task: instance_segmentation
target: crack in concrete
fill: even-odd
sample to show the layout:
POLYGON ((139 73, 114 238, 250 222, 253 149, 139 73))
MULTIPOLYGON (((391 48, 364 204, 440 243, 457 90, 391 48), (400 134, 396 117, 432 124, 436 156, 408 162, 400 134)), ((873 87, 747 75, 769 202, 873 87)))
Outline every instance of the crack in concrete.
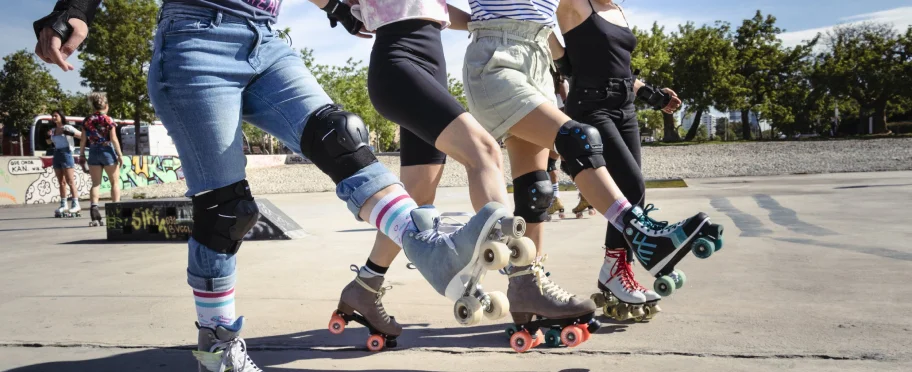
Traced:
MULTIPOLYGON (((585 350, 577 349, 570 352, 559 349, 549 349, 533 349, 526 352, 559 356, 578 356, 583 355, 606 356, 677 356, 707 358, 747 359, 803 359, 845 361, 869 361, 886 362, 895 360, 878 353, 862 354, 854 356, 823 354, 760 354, 738 353, 705 353, 670 351, 629 351, 585 350)), ((0 348, 83 348, 125 350, 163 350, 184 351, 195 350, 194 346, 116 345, 93 344, 83 343, 24 343, 6 342, 0 344, 0 348)), ((357 348, 329 348, 267 344, 254 346, 248 344, 248 349, 252 351, 277 352, 286 351, 307 351, 333 353, 346 352, 358 352, 364 350, 357 348)), ((500 349, 487 348, 475 349, 456 349, 430 348, 388 349, 384 352, 407 351, 429 352, 456 355, 473 354, 517 354, 508 348, 500 349)))

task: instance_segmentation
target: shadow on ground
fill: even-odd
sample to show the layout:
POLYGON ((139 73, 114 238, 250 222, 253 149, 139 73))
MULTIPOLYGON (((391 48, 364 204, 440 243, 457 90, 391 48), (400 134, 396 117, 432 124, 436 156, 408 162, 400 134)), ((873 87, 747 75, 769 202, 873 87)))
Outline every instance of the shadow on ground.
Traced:
MULTIPOLYGON (((352 322, 342 335, 332 335, 325 329, 275 336, 245 339, 251 356, 264 371, 313 371, 309 369, 290 368, 283 365, 302 361, 327 359, 338 360, 369 358, 377 354, 367 351, 365 343, 369 334, 365 329, 352 322)), ((47 372, 70 371, 112 372, 135 371, 139 372, 156 371, 196 371, 196 364, 190 352, 196 346, 185 345, 175 347, 132 350, 118 349, 114 352, 126 352, 111 356, 93 359, 42 363, 8 370, 7 372, 47 372)), ((471 327, 449 328, 429 328, 427 323, 406 325, 397 348, 384 350, 381 354, 416 348, 499 348, 505 351, 509 350, 508 340, 504 331, 507 324, 494 324, 471 327)), ((608 333, 623 331, 624 325, 605 325, 597 333, 608 333)), ((371 371, 425 371, 420 369, 375 369, 371 371)), ((54 354, 59 347, 46 347, 48 354, 54 354)), ((24 347, 45 348, 36 344, 24 347)), ((85 347, 77 344, 77 348, 85 347)))

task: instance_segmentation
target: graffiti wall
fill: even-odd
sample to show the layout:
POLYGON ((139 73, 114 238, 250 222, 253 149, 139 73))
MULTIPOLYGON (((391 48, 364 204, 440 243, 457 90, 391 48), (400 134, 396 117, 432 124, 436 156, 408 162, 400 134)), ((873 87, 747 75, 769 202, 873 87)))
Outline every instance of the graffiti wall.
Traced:
MULTIPOLYGON (((0 157, 0 204, 32 204, 57 203, 60 199, 58 182, 53 167, 45 167, 49 162, 38 157, 0 157)), ((123 189, 127 189, 155 184, 168 183, 184 179, 180 158, 173 156, 125 156, 119 175, 119 179, 115 180, 123 189)), ((82 171, 78 165, 75 169, 76 187, 82 200, 88 198, 92 183, 90 175, 82 171)), ((100 187, 102 195, 110 191, 112 182, 103 171, 102 182, 100 187)))

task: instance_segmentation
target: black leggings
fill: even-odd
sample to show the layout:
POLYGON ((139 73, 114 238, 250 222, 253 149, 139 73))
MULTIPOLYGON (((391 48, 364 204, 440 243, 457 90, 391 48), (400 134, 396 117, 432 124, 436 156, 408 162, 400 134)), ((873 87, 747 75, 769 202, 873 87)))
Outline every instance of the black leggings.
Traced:
MULTIPOLYGON (((641 157, 640 134, 634 104, 633 84, 631 79, 613 79, 603 84, 591 84, 587 87, 573 81, 566 105, 567 114, 574 120, 594 126, 598 129, 604 144, 604 157, 607 163, 607 169, 625 197, 632 203, 643 206, 645 195, 645 182, 641 168, 641 157)), ((605 241, 607 248, 626 248, 627 244, 622 234, 610 224, 608 224, 605 241)))
POLYGON ((441 132, 457 117, 465 112, 465 108, 449 93, 447 86, 447 74, 441 39, 441 26, 437 21, 415 19, 401 21, 380 27, 377 31, 368 71, 368 90, 372 104, 382 116, 402 126, 400 141, 401 166, 445 163, 446 156, 433 146, 441 132))

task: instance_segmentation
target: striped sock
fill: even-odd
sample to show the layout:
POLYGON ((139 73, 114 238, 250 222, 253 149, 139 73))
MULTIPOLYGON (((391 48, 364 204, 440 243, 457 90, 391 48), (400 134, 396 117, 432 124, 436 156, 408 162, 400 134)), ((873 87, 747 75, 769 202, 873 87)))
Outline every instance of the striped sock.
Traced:
POLYGON ((623 217, 632 207, 625 197, 617 200, 610 206, 608 210, 604 215, 607 220, 615 227, 619 230, 623 232, 624 224, 623 217))
POLYGON ((224 292, 210 292, 197 290, 193 289, 193 294, 198 315, 198 321, 201 326, 214 329, 217 325, 229 325, 233 323, 235 319, 235 314, 234 287, 224 292))
POLYGON ((559 183, 553 183, 552 185, 553 197, 555 198, 559 198, 559 183))
POLYGON ((369 278, 379 276, 384 276, 388 269, 388 267, 384 267, 379 265, 368 259, 365 265, 360 268, 359 272, 359 276, 365 278, 369 278))
POLYGON ((394 241, 397 245, 402 246, 402 236, 406 229, 411 223, 411 211, 418 207, 412 198, 403 190, 399 190, 383 197, 374 207, 370 216, 369 222, 376 227, 381 232, 394 241))

